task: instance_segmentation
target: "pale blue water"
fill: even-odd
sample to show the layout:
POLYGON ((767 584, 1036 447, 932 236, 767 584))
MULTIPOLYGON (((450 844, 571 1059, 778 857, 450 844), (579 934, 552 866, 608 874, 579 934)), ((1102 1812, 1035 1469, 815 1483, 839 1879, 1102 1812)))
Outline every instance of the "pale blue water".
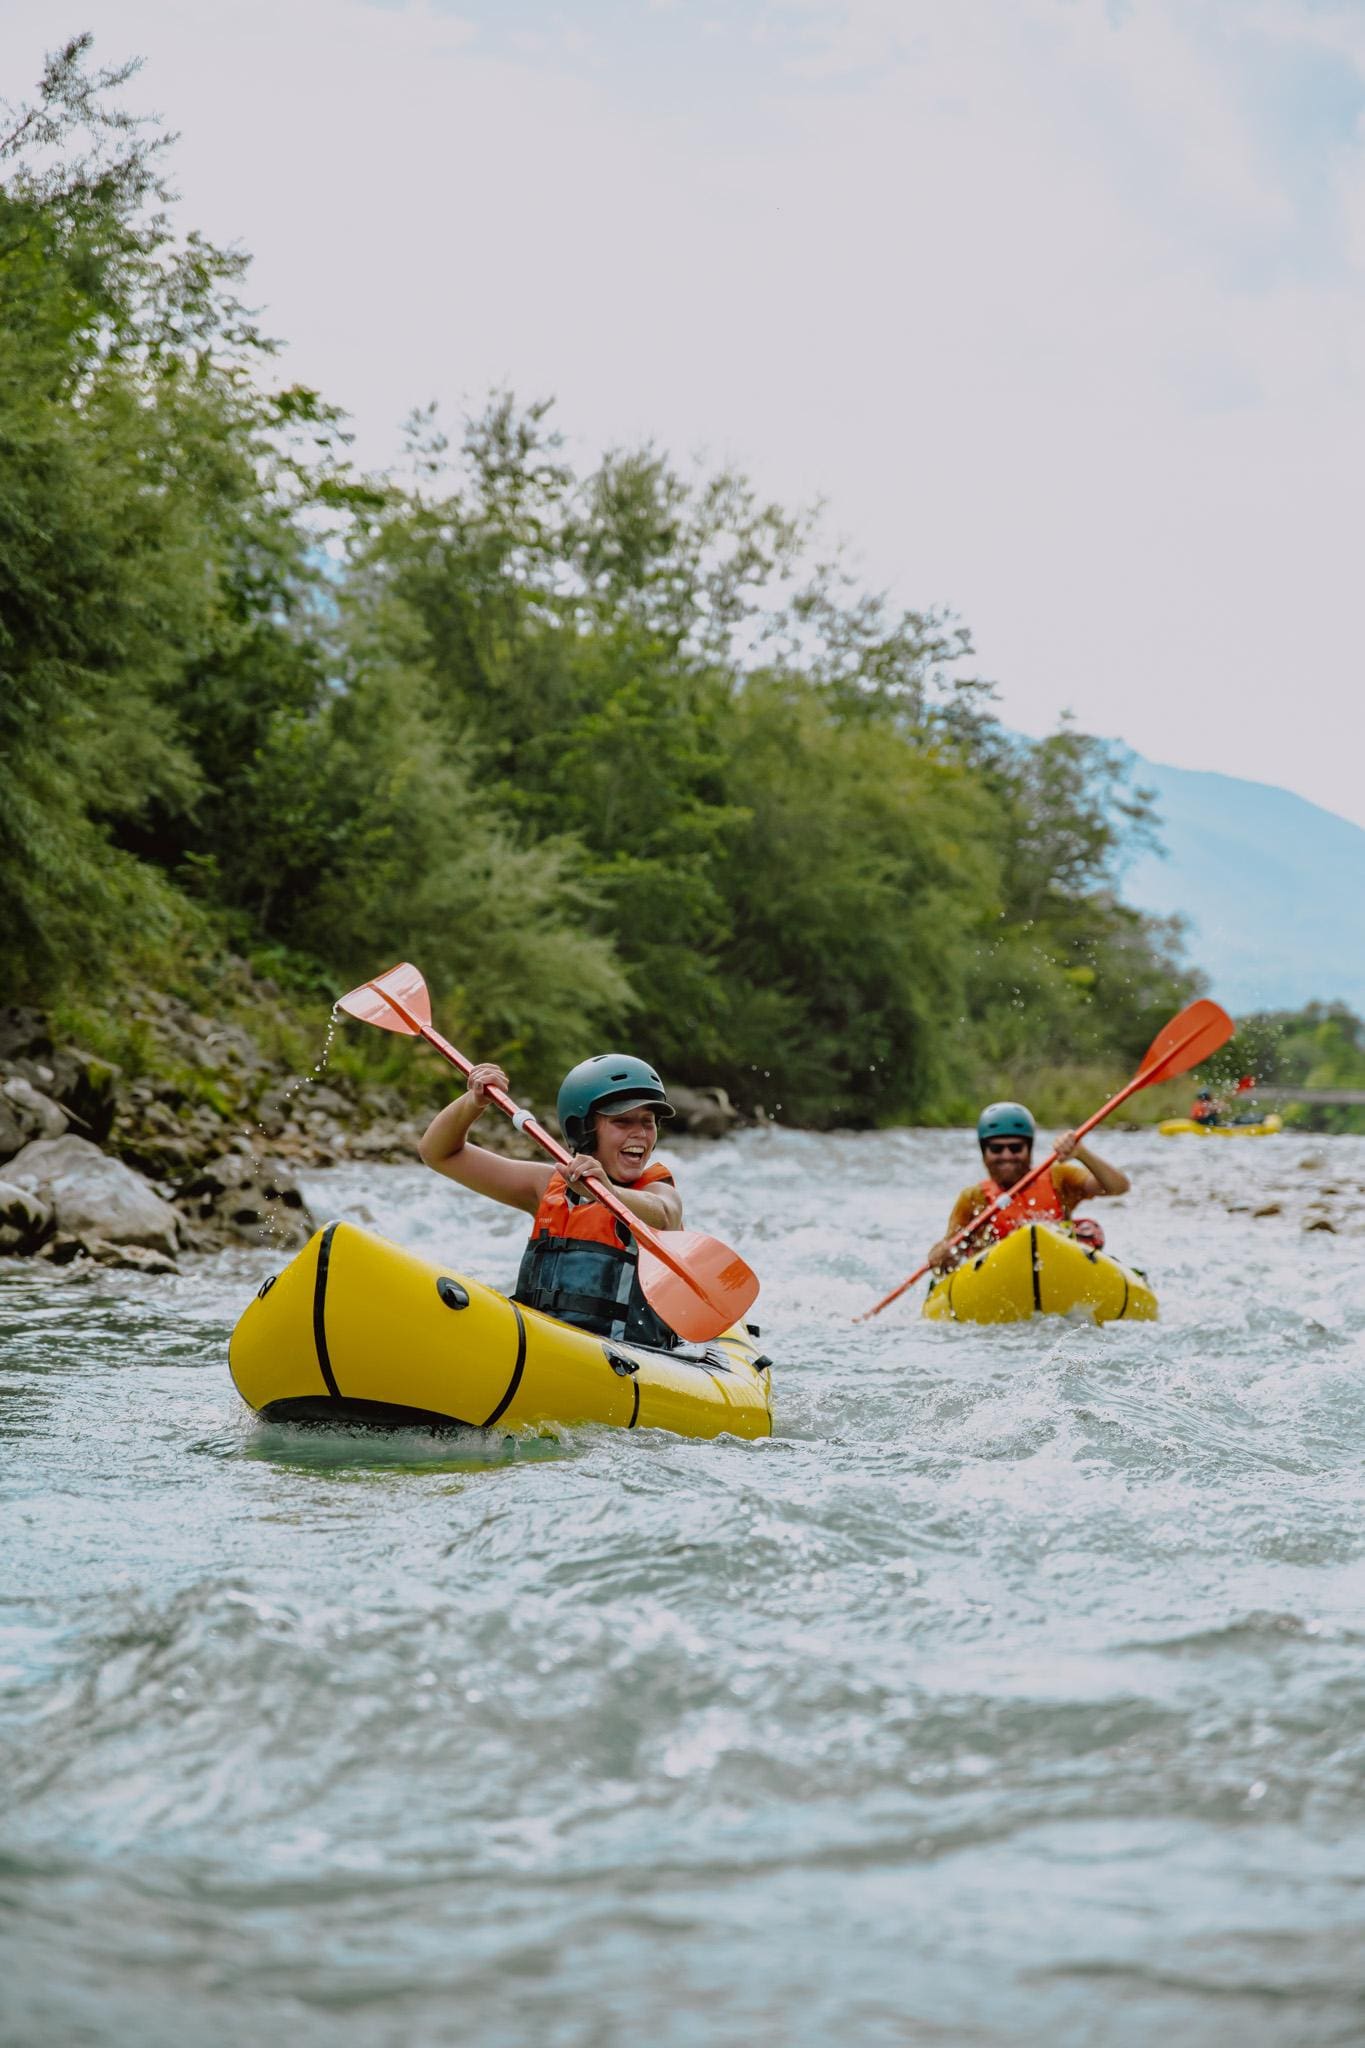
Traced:
MULTIPOLYGON (((0 1615, 0 2037, 15 2044, 598 2044, 1321 2043, 1365 2040, 1365 1301, 1365 1141, 1284 1139, 1251 1144, 1107 1137, 1136 1192, 1102 1211, 1112 1246, 1150 1268, 1165 1314, 1158 1327, 1041 1323, 994 1333, 919 1323, 916 1297, 865 1329, 849 1321, 915 1263, 973 1164, 963 1133, 835 1137, 756 1132, 718 1147, 679 1147, 690 1221, 742 1247, 766 1279, 758 1316, 776 1367, 777 1436, 757 1446, 595 1432, 479 1451, 415 1436, 389 1443, 261 1429, 240 1407, 225 1370, 227 1331, 273 1260, 234 1253, 169 1283, 111 1274, 75 1281, 0 1264, 0 1483, 5 1567, 0 1615), (1317 1201, 1338 1233, 1303 1231, 1317 1201)), ((320 1174, 311 1200, 506 1284, 524 1225, 413 1168, 320 1174)))

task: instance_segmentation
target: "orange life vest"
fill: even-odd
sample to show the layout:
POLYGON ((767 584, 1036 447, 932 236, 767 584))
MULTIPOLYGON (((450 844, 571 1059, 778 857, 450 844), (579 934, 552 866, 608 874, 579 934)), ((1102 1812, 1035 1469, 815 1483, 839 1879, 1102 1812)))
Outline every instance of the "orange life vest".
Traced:
MULTIPOLYGON (((602 1203, 588 1195, 575 1195, 557 1169, 551 1176, 534 1217, 531 1236, 522 1259, 514 1296, 517 1301, 601 1336, 663 1348, 675 1348, 679 1340, 650 1307, 638 1280, 638 1242, 602 1203)), ((669 1169, 657 1161, 626 1187, 638 1189, 673 1178, 669 1169)))
POLYGON ((1004 1206, 993 1212, 991 1223, 983 1226, 977 1236, 985 1241, 1003 1238, 1017 1228, 1043 1220, 1066 1221, 1066 1210, 1049 1169, 1018 1196, 1010 1199, 994 1180, 987 1179, 978 1185, 988 1207, 1004 1197, 1004 1206))

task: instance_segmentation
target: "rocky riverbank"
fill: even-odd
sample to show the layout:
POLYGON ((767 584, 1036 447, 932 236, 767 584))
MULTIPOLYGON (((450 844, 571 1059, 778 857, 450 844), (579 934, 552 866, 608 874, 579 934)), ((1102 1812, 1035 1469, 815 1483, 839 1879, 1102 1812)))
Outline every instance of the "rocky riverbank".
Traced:
MULTIPOLYGON (((59 1265, 88 1261, 152 1272, 175 1272, 181 1258, 244 1242, 290 1251, 303 1243, 314 1227, 296 1172, 346 1160, 411 1161, 423 1123, 442 1097, 437 1080, 426 1114, 415 1114, 397 1090, 360 1081, 323 1065, 303 1076, 271 1060, 244 1025, 207 1016, 175 997, 149 991, 140 997, 133 1020, 156 1055, 135 1075, 73 1042, 63 1042, 47 1015, 30 1008, 0 1009, 0 1255, 35 1257, 59 1265)), ((721 1090, 676 1089, 677 1129, 699 1136, 721 1136, 742 1121, 721 1090)), ((528 1156, 531 1148, 502 1118, 481 1125, 478 1142, 528 1156)), ((544 1123, 557 1130, 551 1111, 535 1105, 544 1123)))

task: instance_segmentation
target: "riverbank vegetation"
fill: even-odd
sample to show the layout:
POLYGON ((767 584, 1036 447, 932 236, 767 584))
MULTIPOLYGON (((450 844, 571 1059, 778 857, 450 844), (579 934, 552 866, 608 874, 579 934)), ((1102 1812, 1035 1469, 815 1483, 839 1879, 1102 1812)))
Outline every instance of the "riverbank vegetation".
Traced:
MULTIPOLYGON (((361 478, 348 465, 344 424, 321 395, 280 381, 275 348, 243 304, 245 260, 175 229, 156 135, 122 111, 129 71, 98 72, 83 38, 52 59, 33 102, 8 110, 0 140, 0 740, 0 967, 11 996, 56 1008, 98 1050, 127 1059, 121 990, 156 983, 195 1005, 251 1006, 243 960, 311 1015, 336 991, 406 956, 422 964, 449 1034, 544 1099, 562 1068, 605 1040, 638 1044, 676 1081, 722 1084, 743 1110, 814 1125, 963 1120, 983 1093, 1024 1092, 1049 1119, 1094 1106, 1193 989, 1172 929, 1121 904, 1115 882, 1124 847, 1156 825, 1119 752, 1069 725, 1034 743, 1003 730, 958 624, 934 612, 905 612, 858 586, 813 519, 768 503, 739 475, 685 471, 648 445, 575 465, 548 406, 499 393, 451 439, 430 413, 415 418, 393 475, 361 478)), ((374 1034, 357 1062, 392 1060, 393 1045, 374 1034)))
MULTIPOLYGON (((1239 1020, 1238 1034, 1207 1080, 1230 1094, 1242 1074, 1282 1087, 1365 1094, 1365 1022, 1342 1003, 1310 1003, 1300 1010, 1259 1013, 1239 1020)), ((1292 1102, 1277 1106, 1290 1125, 1326 1133, 1365 1132, 1365 1103, 1292 1102)))

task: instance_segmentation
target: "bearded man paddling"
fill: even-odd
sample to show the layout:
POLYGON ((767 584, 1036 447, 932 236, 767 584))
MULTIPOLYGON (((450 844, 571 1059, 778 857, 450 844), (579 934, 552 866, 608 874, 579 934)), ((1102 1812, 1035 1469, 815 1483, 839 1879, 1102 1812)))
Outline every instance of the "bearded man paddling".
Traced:
MULTIPOLYGON (((1037 1124, 1027 1107, 1015 1102, 997 1102, 983 1109, 976 1128, 987 1177, 961 1191, 954 1205, 945 1236, 928 1253, 928 1262, 935 1271, 945 1271, 1016 1229, 1042 1221, 1065 1227, 1081 1202, 1127 1193, 1131 1182, 1122 1171, 1102 1159, 1068 1131, 1056 1141, 1057 1162, 1012 1203, 1008 1193, 1030 1170, 1037 1124), (972 1238, 954 1246, 951 1239, 1003 1196, 1003 1204, 972 1238)), ((1092 1246, 1103 1246, 1103 1231, 1091 1219, 1082 1219, 1074 1231, 1092 1246)))

